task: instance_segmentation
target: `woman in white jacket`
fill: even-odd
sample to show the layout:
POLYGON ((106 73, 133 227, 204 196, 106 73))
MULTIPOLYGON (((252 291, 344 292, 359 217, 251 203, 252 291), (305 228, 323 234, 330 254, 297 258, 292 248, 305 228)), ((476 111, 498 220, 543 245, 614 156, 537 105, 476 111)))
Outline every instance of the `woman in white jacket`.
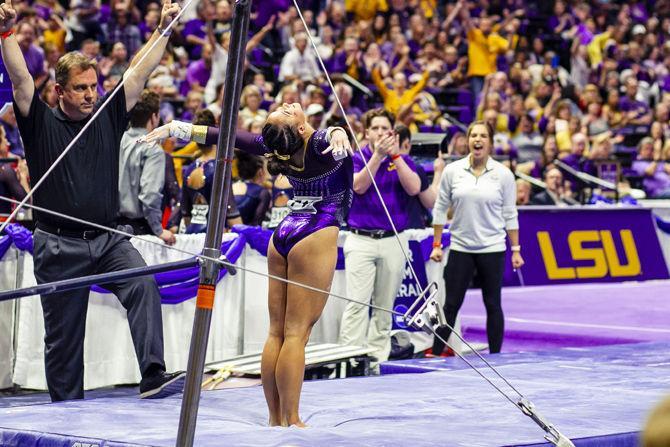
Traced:
MULTIPOLYGON (((434 239, 431 259, 439 263, 443 256, 441 241, 444 226, 447 221, 447 210, 453 209, 453 221, 450 227, 451 237, 448 259, 444 272, 446 295, 444 310, 447 322, 452 328, 468 287, 476 271, 481 281, 482 291, 487 314, 487 333, 490 353, 497 353, 501 351, 504 329, 504 319, 501 303, 501 291, 506 249, 506 237, 509 237, 512 254, 512 265, 516 269, 524 264, 520 251, 516 202, 516 189, 514 176, 510 170, 490 156, 493 145, 493 130, 485 121, 476 121, 470 125, 467 134, 469 155, 447 166, 442 175, 437 199, 433 212, 434 239)), ((445 344, 436 339, 433 349, 434 355, 440 355, 445 344)), ((446 327, 437 332, 447 341, 451 331, 446 327)))

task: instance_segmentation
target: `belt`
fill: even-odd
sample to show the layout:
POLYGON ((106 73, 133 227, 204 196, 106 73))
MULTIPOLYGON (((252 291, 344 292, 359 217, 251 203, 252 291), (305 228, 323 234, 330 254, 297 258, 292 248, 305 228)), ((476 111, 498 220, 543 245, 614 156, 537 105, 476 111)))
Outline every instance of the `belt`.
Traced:
POLYGON ((138 218, 134 219, 125 217, 123 216, 119 216, 116 223, 119 225, 127 225, 131 226, 135 235, 141 235, 148 234, 152 235, 154 234, 145 218, 138 218))
POLYGON ((390 237, 395 235, 394 231, 386 230, 368 230, 352 228, 351 227, 350 231, 355 234, 369 237, 375 239, 380 239, 390 237))
POLYGON ((86 240, 92 240, 103 234, 108 232, 104 230, 95 229, 83 230, 73 230, 56 227, 40 222, 36 223, 36 228, 41 230, 55 235, 68 237, 81 239, 86 240))

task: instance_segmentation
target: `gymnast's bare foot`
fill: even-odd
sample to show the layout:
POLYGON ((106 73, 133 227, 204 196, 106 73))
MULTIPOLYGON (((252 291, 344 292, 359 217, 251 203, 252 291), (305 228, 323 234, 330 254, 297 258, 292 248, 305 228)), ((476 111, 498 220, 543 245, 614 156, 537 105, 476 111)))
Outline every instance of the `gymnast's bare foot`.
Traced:
POLYGON ((299 418, 294 418, 296 419, 290 418, 292 419, 285 420, 283 421, 282 426, 286 427, 290 427, 294 426, 298 428, 307 428, 308 426, 299 418))
POLYGON ((281 426, 282 426, 281 422, 277 419, 273 418, 270 418, 268 424, 270 427, 281 426))

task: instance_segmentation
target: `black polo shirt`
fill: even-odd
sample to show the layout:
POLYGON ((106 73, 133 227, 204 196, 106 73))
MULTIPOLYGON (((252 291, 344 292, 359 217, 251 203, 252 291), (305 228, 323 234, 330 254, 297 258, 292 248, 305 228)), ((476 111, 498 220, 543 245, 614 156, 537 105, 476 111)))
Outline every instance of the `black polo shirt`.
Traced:
MULTIPOLYGON (((34 204, 64 214, 103 225, 112 225, 116 219, 119 209, 118 178, 120 142, 128 123, 124 91, 122 87, 105 108, 35 193, 34 204)), ((15 103, 17 123, 23 140, 32 184, 35 185, 63 151, 90 119, 90 117, 80 121, 71 121, 58 106, 52 110, 41 100, 36 90, 27 117, 23 117, 15 103)), ((83 229, 82 225, 44 213, 34 212, 35 220, 52 226, 74 230, 83 229)), ((94 113, 108 97, 104 96, 97 104, 94 113)))

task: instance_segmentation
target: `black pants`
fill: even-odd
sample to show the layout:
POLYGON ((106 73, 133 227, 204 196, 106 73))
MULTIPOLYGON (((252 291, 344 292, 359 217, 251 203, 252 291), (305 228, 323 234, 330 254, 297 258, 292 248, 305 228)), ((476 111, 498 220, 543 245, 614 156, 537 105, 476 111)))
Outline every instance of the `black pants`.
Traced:
MULTIPOLYGON (((83 361, 85 328, 89 288, 64 292, 58 292, 41 296, 45 325, 45 365, 47 382, 52 401, 84 398, 84 365, 83 361)), ((105 233, 92 240, 86 240, 52 234, 38 229, 34 235, 34 269, 38 284, 64 279, 127 269, 146 265, 140 254, 127 239, 120 235, 105 233)), ((116 295, 127 312, 132 338, 142 377, 148 377, 164 371, 162 320, 159 294, 154 278, 147 276, 102 285, 116 295)))
MULTIPOLYGON (((501 289, 504 270, 505 252, 484 253, 476 254, 450 250, 444 273, 446 288, 446 295, 444 309, 445 316, 448 324, 453 328, 459 310, 462 305, 466 292, 476 270, 480 282, 487 315, 487 334, 490 353, 499 353, 502 345, 504 330, 504 317, 501 305, 501 289)), ((433 352, 438 355, 443 351, 445 344, 436 338, 433 347, 433 352)), ((438 330, 438 334, 446 341, 451 334, 451 330, 445 327, 438 330)))

